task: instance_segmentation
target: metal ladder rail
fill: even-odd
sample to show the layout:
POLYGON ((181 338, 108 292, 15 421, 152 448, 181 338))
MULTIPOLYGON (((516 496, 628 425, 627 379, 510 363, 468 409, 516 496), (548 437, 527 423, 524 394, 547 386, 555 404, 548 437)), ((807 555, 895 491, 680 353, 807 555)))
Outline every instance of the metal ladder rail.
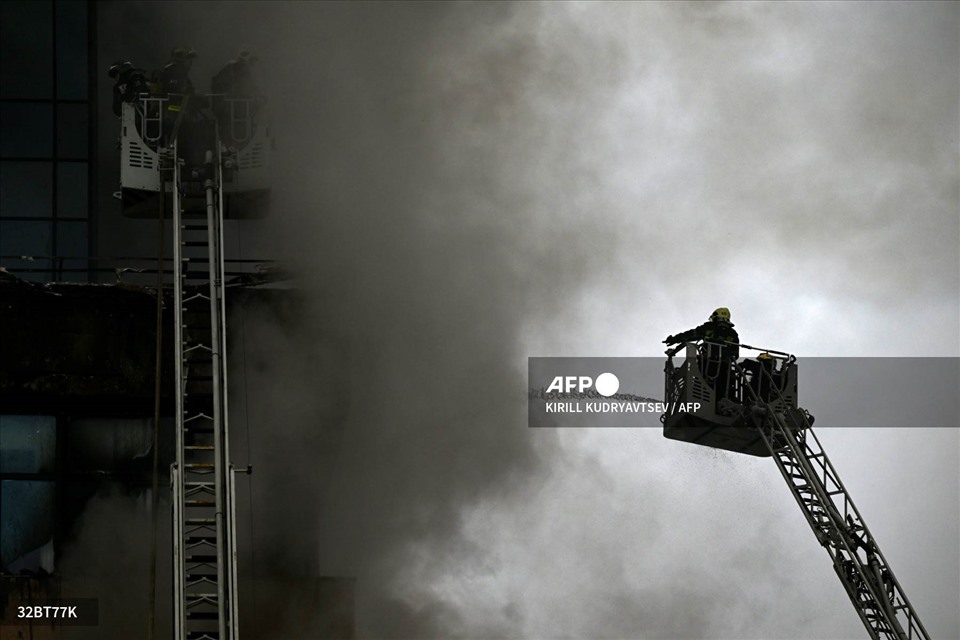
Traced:
POLYGON ((228 591, 229 618, 228 639, 235 640, 239 637, 239 615, 238 610, 239 598, 237 569, 238 565, 236 535, 235 473, 230 454, 229 429, 229 411, 227 395, 228 383, 226 328, 226 290, 224 281, 226 274, 224 244, 224 206, 222 146, 219 121, 214 120, 216 149, 214 156, 217 195, 218 247, 219 253, 218 270, 220 286, 219 307, 219 322, 222 351, 220 360, 221 364, 223 397, 222 408, 222 464, 227 473, 224 479, 226 497, 225 501, 227 524, 225 540, 226 584, 228 591))
POLYGON ((178 142, 175 135, 172 146, 174 163, 173 200, 176 323, 177 425, 177 466, 174 502, 175 518, 174 546, 175 576, 175 637, 179 640, 217 640, 220 636, 210 628, 210 621, 219 618, 219 598, 209 590, 209 585, 216 585, 215 577, 209 573, 216 551, 216 524, 215 519, 216 501, 208 498, 215 493, 210 478, 215 472, 214 447, 203 441, 207 432, 212 432, 213 410, 197 387, 203 388, 212 377, 206 370, 212 368, 212 343, 202 337, 210 314, 193 307, 209 297, 197 291, 186 297, 186 279, 209 280, 209 271, 197 273, 204 263, 201 259, 193 262, 188 254, 191 247, 208 248, 210 240, 207 226, 185 224, 183 176, 178 142), (188 240, 183 236, 187 230, 205 232, 204 241, 188 240))
POLYGON ((761 433, 783 476, 821 544, 831 557, 834 567, 858 614, 872 638, 900 638, 905 637, 869 570, 869 559, 863 562, 856 552, 857 546, 847 530, 847 525, 833 501, 832 495, 844 494, 845 509, 853 505, 831 465, 822 467, 823 473, 817 473, 810 461, 826 459, 821 449, 812 451, 805 446, 807 432, 815 436, 805 416, 799 422, 791 416, 792 427, 787 426, 785 417, 770 410, 770 406, 756 397, 758 406, 767 413, 769 420, 761 426, 761 433))
MULTIPOLYGON (((235 578, 233 480, 226 443, 225 317, 223 303, 224 265, 222 246, 222 192, 219 153, 208 155, 203 224, 185 225, 180 161, 175 162, 173 197, 174 216, 175 300, 179 315, 176 329, 177 419, 177 460, 172 475, 174 494, 175 640, 235 640, 237 613, 235 578), (187 277, 207 281, 208 295, 197 292, 184 298, 187 277), (198 256, 193 264, 186 255, 189 246, 206 251, 206 260, 198 256), (185 240, 185 231, 203 232, 204 240, 185 240), (192 305, 207 301, 206 311, 192 305), (195 267, 205 267, 204 271, 197 273, 195 267)), ((176 159, 176 140, 172 146, 176 159)))
POLYGON ((177 139, 174 132, 175 181, 173 186, 174 198, 174 237, 177 322, 177 437, 178 483, 175 507, 177 526, 174 536, 177 610, 175 637, 179 640, 217 640, 219 636, 209 628, 211 618, 220 619, 218 597, 208 589, 215 581, 209 571, 211 567, 210 559, 216 557, 216 545, 211 543, 210 530, 216 535, 215 519, 210 517, 211 508, 215 513, 217 502, 204 498, 212 493, 209 477, 215 472, 215 463, 209 459, 215 448, 202 442, 205 433, 212 430, 212 409, 197 391, 197 386, 213 376, 202 376, 197 371, 212 367, 212 360, 207 360, 206 353, 212 353, 213 346, 200 340, 205 328, 197 316, 204 317, 204 313, 193 308, 194 303, 208 298, 198 292, 184 298, 186 279, 209 279, 209 264, 207 273, 194 273, 203 261, 192 262, 187 254, 190 247, 210 248, 209 229, 203 225, 186 225, 183 201, 182 171, 177 139), (205 231, 204 241, 186 240, 183 234, 188 231, 205 231))
MULTIPOLYGON (((184 459, 183 454, 184 398, 185 384, 183 366, 183 274, 181 249, 182 235, 181 229, 182 221, 180 202, 180 172, 176 141, 170 147, 173 156, 168 159, 172 164, 172 186, 171 191, 173 239, 173 258, 174 272, 173 283, 175 316, 174 333, 175 355, 174 359, 176 392, 175 397, 175 461, 171 466, 173 544, 174 624, 175 640, 184 640, 185 623, 184 598, 185 569, 182 554, 182 542, 184 537, 183 506, 183 479, 184 459)), ((160 188, 165 189, 165 183, 161 180, 160 188)))
MULTIPOLYGON (((788 412, 792 425, 788 425, 784 416, 773 411, 745 381, 742 368, 735 364, 743 388, 748 389, 755 403, 769 418, 759 425, 759 430, 780 471, 812 529, 833 560, 835 570, 871 637, 897 639, 930 638, 875 542, 804 414, 800 413, 800 420, 788 412), (842 496, 842 513, 833 499, 838 495, 842 496), (861 559, 857 549, 864 549, 866 557, 861 559), (864 537, 856 538, 858 532, 864 537), (902 622, 897 615, 905 617, 902 622)), ((781 392, 775 385, 771 385, 785 407, 781 392)), ((762 369, 760 375, 768 375, 762 369)))
POLYGON ((913 639, 929 637, 904 592, 837 474, 814 432, 810 429, 790 443, 794 451, 807 466, 820 485, 827 490, 829 499, 838 494, 843 496, 843 512, 830 500, 830 515, 841 532, 841 540, 847 543, 844 549, 837 548, 837 557, 842 555, 841 551, 849 549, 853 557, 844 559, 854 565, 835 564, 835 569, 848 582, 853 581, 858 601, 865 611, 866 617, 872 618, 877 631, 885 629, 889 637, 913 639), (845 566, 849 569, 856 568, 861 577, 859 583, 844 571, 845 566), (876 610, 873 616, 866 612, 870 609, 876 610))
POLYGON ((207 218, 210 241, 208 256, 211 273, 210 284, 210 306, 213 349, 214 405, 216 472, 218 599, 220 614, 220 638, 235 640, 238 634, 236 571, 235 512, 233 496, 234 480, 232 467, 230 463, 227 391, 225 290, 224 286, 225 266, 223 247, 223 191, 221 147, 219 125, 215 122, 215 150, 211 150, 212 176, 206 180, 207 218))
POLYGON ((222 434, 223 428, 223 397, 221 323, 222 271, 220 267, 220 227, 218 218, 221 212, 216 201, 216 187, 213 177, 208 176, 204 184, 206 199, 206 213, 208 240, 208 267, 210 271, 209 291, 211 340, 214 448, 215 500, 216 537, 217 597, 219 638, 227 638, 227 614, 224 610, 225 596, 225 570, 223 556, 225 543, 223 514, 225 502, 223 477, 225 473, 223 454, 222 434))

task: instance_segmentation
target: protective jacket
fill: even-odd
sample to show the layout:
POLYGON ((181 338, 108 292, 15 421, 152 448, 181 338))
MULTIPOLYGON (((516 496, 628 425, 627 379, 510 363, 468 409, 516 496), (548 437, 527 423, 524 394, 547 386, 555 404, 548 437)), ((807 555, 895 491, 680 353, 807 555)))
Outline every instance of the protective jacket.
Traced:
POLYGON ((698 340, 702 340, 729 345, 723 348, 723 358, 734 360, 739 358, 739 337, 732 323, 725 321, 711 320, 695 328, 676 335, 669 336, 664 342, 669 345, 698 340))

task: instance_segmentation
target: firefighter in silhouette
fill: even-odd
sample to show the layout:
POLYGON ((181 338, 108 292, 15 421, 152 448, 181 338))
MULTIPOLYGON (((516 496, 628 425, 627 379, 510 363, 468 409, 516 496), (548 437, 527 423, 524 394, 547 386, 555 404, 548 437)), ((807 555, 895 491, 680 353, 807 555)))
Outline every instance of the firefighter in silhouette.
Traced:
POLYGON ((730 318, 729 308, 721 307, 714 311, 707 322, 693 329, 674 335, 668 336, 663 342, 669 345, 694 341, 703 341, 700 353, 700 367, 707 380, 713 383, 718 400, 727 398, 735 400, 732 370, 733 364, 739 357, 739 337, 730 318))
POLYGON ((130 61, 118 61, 111 66, 108 73, 109 77, 114 78, 115 82, 113 89, 113 95, 112 106, 114 114, 119 117, 121 113, 121 106, 123 102, 134 102, 140 93, 149 93, 150 89, 144 71, 133 67, 130 61))
POLYGON ((194 88, 188 74, 197 55, 196 51, 192 49, 174 48, 171 53, 171 59, 160 71, 159 78, 161 91, 166 94, 185 95, 190 95, 194 93, 194 88))
MULTIPOLYGON (((770 402, 776 399, 777 392, 782 391, 783 377, 782 372, 778 372, 776 368, 776 359, 769 353, 759 353, 756 360, 745 359, 740 365, 749 379, 749 384, 758 399, 764 402, 770 402)), ((753 395, 745 391, 743 401, 753 400, 753 395)))
POLYGON ((251 137, 258 104, 258 91, 253 83, 251 73, 253 65, 257 62, 257 58, 248 51, 242 49, 236 57, 228 61, 211 80, 211 89, 214 96, 214 112, 220 123, 221 132, 226 139, 233 143, 242 143, 251 137))
POLYGON ((242 49, 236 57, 228 61, 224 66, 211 80, 211 89, 213 94, 223 94, 232 98, 254 98, 257 92, 251 80, 251 69, 258 59, 248 51, 242 49))
POLYGON ((190 109, 190 99, 194 92, 194 88, 190 79, 189 74, 193 61, 198 56, 193 49, 174 48, 171 53, 171 60, 157 73, 157 83, 160 94, 167 97, 166 110, 163 121, 164 138, 168 143, 172 141, 173 134, 177 121, 181 119, 181 127, 184 126, 184 118, 179 117, 185 109, 190 109))

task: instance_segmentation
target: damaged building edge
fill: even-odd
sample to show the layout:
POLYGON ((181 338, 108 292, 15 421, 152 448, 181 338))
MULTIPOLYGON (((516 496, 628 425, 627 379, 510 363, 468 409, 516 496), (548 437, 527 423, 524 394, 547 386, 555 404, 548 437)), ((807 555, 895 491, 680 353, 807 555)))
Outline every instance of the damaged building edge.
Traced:
MULTIPOLYGON (((0 355, 0 403, 5 413, 86 416, 153 416, 155 397, 156 298, 154 288, 125 285, 51 283, 42 285, 22 280, 7 272, 0 272, 0 331, 5 346, 0 355)), ((293 290, 259 288, 275 280, 251 276, 232 281, 231 295, 227 297, 228 309, 249 304, 271 304, 282 298, 294 304, 296 295, 293 290)), ((174 411, 172 347, 162 349, 161 415, 172 416, 174 411)), ((164 289, 163 345, 172 345, 173 335, 172 292, 164 289)))
MULTIPOLYGON (((156 289, 125 284, 35 284, 0 270, 0 334, 5 342, 0 357, 0 401, 4 424, 3 462, 0 477, 8 487, 45 484, 51 490, 25 501, 8 494, 3 524, 6 552, 0 577, 0 615, 5 621, 4 633, 22 631, 25 637, 39 637, 36 624, 21 627, 8 625, 18 608, 64 597, 96 597, 83 575, 77 576, 59 562, 63 548, 68 548, 93 496, 107 494, 106 500, 133 499, 138 510, 148 508, 152 474, 152 454, 156 353, 156 289), (39 421, 51 432, 54 451, 32 456, 16 443, 16 421, 39 421)), ((240 627, 257 637, 287 628, 304 630, 310 638, 348 638, 354 635, 353 577, 263 575, 263 569, 240 565, 240 627)), ((228 309, 230 317, 240 319, 249 310, 265 307, 280 325, 297 317, 302 298, 297 290, 288 288, 286 275, 274 273, 242 276, 229 281, 228 309)), ((174 456, 173 296, 165 289, 164 300, 159 459, 161 514, 168 522, 168 470, 174 456)), ((171 617, 169 597, 162 586, 169 561, 161 561, 157 606, 158 631, 162 638, 171 617)), ((227 321, 230 351, 243 346, 242 321, 227 321)), ((48 628, 50 638, 91 637, 78 628, 48 628)), ((112 634, 111 612, 101 610, 99 632, 112 634)), ((160 547, 169 546, 169 523, 161 528, 160 547)), ((101 609, 111 609, 109 597, 102 596, 101 609)), ((142 540, 143 555, 149 554, 149 539, 142 540)))

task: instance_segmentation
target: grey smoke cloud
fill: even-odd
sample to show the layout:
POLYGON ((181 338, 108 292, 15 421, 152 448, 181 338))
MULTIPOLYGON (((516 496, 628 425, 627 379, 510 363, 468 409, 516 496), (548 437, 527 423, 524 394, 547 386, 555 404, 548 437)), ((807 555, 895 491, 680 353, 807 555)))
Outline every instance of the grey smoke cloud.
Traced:
MULTIPOLYGON (((195 82, 244 45, 261 55, 258 81, 270 97, 277 146, 273 217, 232 235, 244 257, 278 257, 298 267, 305 300, 282 331, 265 311, 250 312, 246 377, 252 448, 256 554, 289 571, 315 534, 319 573, 357 576, 358 629, 366 637, 860 637, 859 621, 770 461, 744 459, 665 441, 655 431, 564 433, 525 429, 525 367, 527 355, 655 355, 663 336, 704 320, 713 306, 730 306, 745 342, 813 355, 958 355, 957 6, 946 4, 476 4, 127 3, 104 6, 101 18, 118 37, 101 36, 101 54, 153 42, 137 54, 161 64, 169 47, 187 44, 202 51, 195 82), (267 505, 273 480, 319 503, 319 522, 306 522, 293 497, 267 505)), ((829 434, 825 445, 933 635, 956 635, 958 441, 954 430, 922 432, 829 434)), ((103 241, 154 247, 141 223, 119 222, 103 241)))

